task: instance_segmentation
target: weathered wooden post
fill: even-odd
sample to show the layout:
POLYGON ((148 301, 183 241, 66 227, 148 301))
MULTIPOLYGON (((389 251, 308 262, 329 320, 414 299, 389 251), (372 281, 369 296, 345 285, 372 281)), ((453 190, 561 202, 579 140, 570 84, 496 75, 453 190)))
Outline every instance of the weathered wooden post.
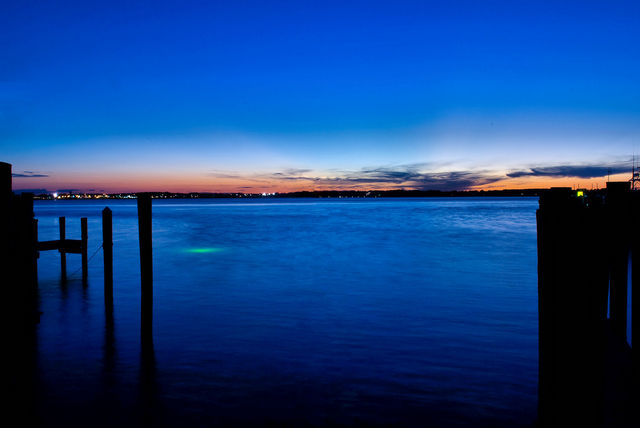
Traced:
POLYGON ((622 338, 626 337, 627 325, 627 303, 628 285, 627 281, 629 256, 629 227, 631 223, 629 218, 630 182, 607 182, 607 199, 606 203, 609 241, 607 245, 609 253, 610 303, 610 318, 615 334, 622 338))
POLYGON ((39 257, 39 252, 37 247, 38 239, 38 219, 33 219, 33 228, 34 256, 33 254, 34 262, 34 270, 35 282, 37 285, 37 261, 39 257))
POLYGON ((11 220, 12 190, 12 181, 11 164, 0 161, 0 274, 7 285, 3 287, 10 295, 14 291, 13 278, 13 269, 11 265, 12 251, 12 229, 10 225, 11 220))
POLYGON ((61 275, 63 279, 66 279, 66 255, 65 240, 66 228, 65 217, 59 217, 59 229, 60 249, 59 249, 61 260, 61 275))
POLYGON ((597 426, 600 410, 598 399, 603 382, 603 344, 601 328, 606 314, 607 263, 602 261, 604 252, 600 245, 606 235, 605 230, 601 227, 602 211, 601 203, 596 199, 587 201, 569 188, 554 188, 540 196, 540 208, 537 213, 538 259, 539 347, 539 426, 564 426, 574 422, 583 427, 597 426))
POLYGON ((632 348, 633 368, 636 385, 640 385, 640 229, 634 221, 640 217, 640 193, 633 192, 632 196, 631 207, 632 222, 631 223, 631 242, 632 270, 632 305, 631 309, 632 329, 632 348))
POLYGON ((88 260, 87 256, 88 236, 87 222, 87 218, 83 217, 81 220, 81 243, 82 249, 81 247, 82 254, 81 252, 82 260, 82 278, 85 283, 88 275, 88 260))
POLYGON ((12 181, 11 164, 3 162, 0 162, 0 200, 4 201, 9 199, 12 194, 12 181))
POLYGON ((113 303, 113 252, 112 229, 112 212, 107 206, 102 212, 103 253, 104 275, 104 292, 105 304, 108 309, 112 307, 113 303))
POLYGON ((137 195, 138 220, 139 224, 139 236, 141 279, 141 338, 144 343, 148 343, 152 342, 152 320, 153 298, 152 252, 152 212, 151 195, 148 193, 141 193, 137 195))

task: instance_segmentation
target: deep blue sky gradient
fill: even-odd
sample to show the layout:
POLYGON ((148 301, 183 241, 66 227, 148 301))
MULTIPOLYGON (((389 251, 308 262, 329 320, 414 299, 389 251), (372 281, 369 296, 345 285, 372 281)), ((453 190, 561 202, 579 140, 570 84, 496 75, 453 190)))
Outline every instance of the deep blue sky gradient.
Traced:
POLYGON ((3 5, 0 17, 0 146, 3 160, 12 162, 18 170, 39 170, 52 181, 73 172, 78 186, 97 173, 183 171, 206 180, 222 170, 258 175, 290 168, 308 169, 317 177, 342 176, 372 167, 401 168, 420 163, 423 171, 505 171, 554 164, 615 164, 631 157, 640 133, 640 2, 517 2, 507 1, 395 2, 266 2, 254 1, 212 2, 48 2, 13 2, 3 5))

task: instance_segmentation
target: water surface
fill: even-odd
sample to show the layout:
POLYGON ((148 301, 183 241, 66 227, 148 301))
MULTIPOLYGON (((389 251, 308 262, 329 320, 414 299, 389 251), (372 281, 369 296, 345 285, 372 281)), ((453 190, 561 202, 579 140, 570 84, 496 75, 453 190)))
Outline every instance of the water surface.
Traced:
POLYGON ((36 201, 40 240, 58 239, 58 216, 67 216, 67 238, 80 238, 80 217, 88 217, 90 259, 88 284, 81 283, 79 255, 67 255, 69 281, 61 283, 58 252, 42 252, 39 262, 41 320, 37 334, 40 407, 44 420, 82 426, 82 416, 107 423, 129 422, 144 416, 159 424, 357 425, 458 426, 530 426, 535 418, 537 399, 537 322, 535 198, 423 198, 417 199, 268 199, 246 200, 153 200, 154 300, 154 345, 151 353, 141 354, 139 261, 136 200, 36 201), (105 205, 113 210, 114 250, 114 311, 111 317, 104 310, 100 212, 105 205))

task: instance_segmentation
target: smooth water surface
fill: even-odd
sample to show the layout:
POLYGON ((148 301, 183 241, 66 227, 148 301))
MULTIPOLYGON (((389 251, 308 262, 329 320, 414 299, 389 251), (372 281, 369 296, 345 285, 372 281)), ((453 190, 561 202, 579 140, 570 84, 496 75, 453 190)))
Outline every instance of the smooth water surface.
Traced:
POLYGON ((536 198, 319 199, 264 199, 250 200, 153 200, 154 318, 154 346, 150 355, 140 353, 140 282, 136 200, 36 201, 40 240, 58 239, 58 216, 67 216, 67 238, 80 239, 80 217, 88 217, 90 255, 88 284, 82 285, 79 255, 67 255, 69 281, 61 282, 58 252, 42 252, 39 261, 40 308, 43 312, 37 335, 40 406, 45 421, 79 425, 86 416, 107 423, 128 422, 142 408, 157 424, 352 425, 530 426, 536 417, 537 383, 536 198), (114 250, 114 313, 104 313, 101 211, 107 205, 113 210, 114 250))

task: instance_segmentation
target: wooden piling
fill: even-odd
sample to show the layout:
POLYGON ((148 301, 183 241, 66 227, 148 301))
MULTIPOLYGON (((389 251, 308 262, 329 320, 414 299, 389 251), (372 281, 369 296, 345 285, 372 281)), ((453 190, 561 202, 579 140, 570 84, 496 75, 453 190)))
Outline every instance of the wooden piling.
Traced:
POLYGON ((602 211, 593 200, 588 207, 584 200, 567 188, 554 188, 542 195, 540 199, 540 208, 537 213, 538 253, 539 353, 539 426, 566 426, 572 421, 583 427, 595 426, 599 418, 600 409, 597 396, 604 380, 601 368, 603 359, 601 326, 606 315, 607 263, 601 260, 603 252, 598 246, 605 235, 605 230, 599 225, 602 211))
POLYGON ((610 302, 610 317, 614 333, 622 338, 626 337, 627 327, 628 264, 629 260, 629 228, 631 224, 629 215, 630 203, 630 184, 626 182, 608 182, 607 187, 608 237, 607 247, 609 254, 610 302))
POLYGON ((83 217, 81 220, 81 227, 82 255, 81 253, 82 259, 82 277, 83 281, 86 281, 88 274, 88 256, 87 252, 88 242, 88 237, 87 218, 83 217))
POLYGON ((34 272, 35 282, 37 285, 37 278, 38 280, 37 271, 37 261, 39 257, 39 252, 37 248, 38 238, 38 219, 33 219, 33 254, 34 272))
MULTIPOLYGON (((632 298, 631 316, 632 324, 632 336, 631 340, 632 344, 633 372, 634 371, 635 385, 640 385, 640 228, 632 221, 631 228, 632 286, 631 294, 632 298)), ((636 219, 640 218, 640 193, 633 192, 631 204, 631 211, 632 219, 636 219)))
POLYGON ((112 229, 112 211, 107 207, 102 210, 102 224, 103 242, 102 246, 103 250, 104 274, 104 291, 105 305, 108 309, 112 307, 113 303, 113 252, 112 229))
POLYGON ((12 194, 12 181, 11 164, 3 162, 0 162, 0 201, 8 201, 12 194))
POLYGON ((60 252, 61 268, 61 275, 63 279, 66 279, 66 259, 65 244, 66 226, 66 222, 65 217, 59 217, 59 238, 61 247, 59 251, 60 252))
POLYGON ((139 224, 139 236, 141 279, 141 336, 143 343, 148 343, 152 341, 153 278, 152 271, 152 212, 151 195, 147 193, 142 193, 137 195, 138 220, 139 224))
POLYGON ((2 287, 10 294, 5 298, 11 298, 11 294, 14 290, 13 280, 14 268, 12 265, 12 258, 14 257, 13 244, 13 235, 14 231, 11 225, 11 210, 13 197, 12 192, 12 185, 11 164, 0 162, 0 258, 0 271, 4 277, 3 279, 7 285, 2 287))

